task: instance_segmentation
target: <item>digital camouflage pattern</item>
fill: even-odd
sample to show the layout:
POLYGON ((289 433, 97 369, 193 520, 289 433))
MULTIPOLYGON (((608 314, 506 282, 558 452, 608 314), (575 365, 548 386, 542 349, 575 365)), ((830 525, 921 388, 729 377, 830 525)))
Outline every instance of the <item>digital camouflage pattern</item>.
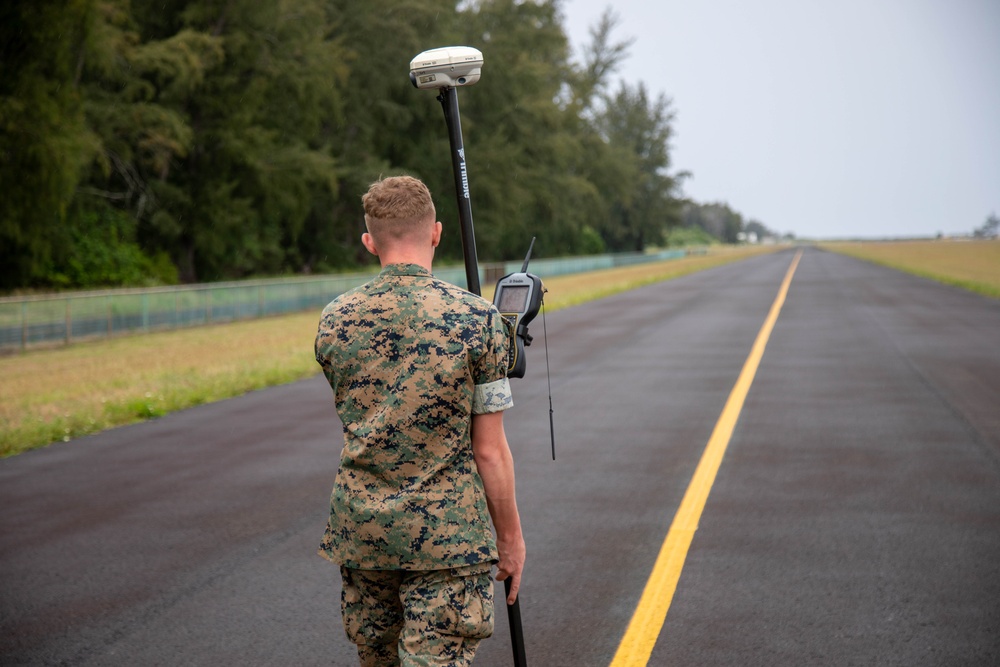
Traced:
POLYGON ((434 277, 418 265, 398 264, 385 267, 377 278, 338 297, 323 310, 315 346, 316 357, 333 389, 337 411, 343 424, 345 443, 331 501, 331 516, 319 553, 348 568, 426 570, 495 562, 498 557, 490 525, 484 489, 473 458, 470 432, 471 414, 501 411, 513 405, 506 373, 510 333, 508 324, 488 301, 434 277))
POLYGON ((388 570, 357 570, 341 567, 343 583, 341 600, 343 624, 348 638, 357 645, 361 666, 366 667, 442 665, 458 666, 471 664, 480 641, 492 635, 494 628, 493 584, 488 564, 443 570, 423 571, 388 570))

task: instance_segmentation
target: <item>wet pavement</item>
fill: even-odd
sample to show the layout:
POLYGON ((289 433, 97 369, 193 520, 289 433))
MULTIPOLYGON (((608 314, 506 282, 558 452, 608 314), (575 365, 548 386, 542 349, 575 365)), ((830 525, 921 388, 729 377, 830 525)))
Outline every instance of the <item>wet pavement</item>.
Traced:
MULTIPOLYGON (((809 247, 802 257, 700 521, 649 665, 1000 665, 1000 302, 809 247)), ((354 665, 357 660, 339 625, 339 574, 317 555, 341 438, 329 389, 318 377, 0 460, 0 665, 354 665)), ((557 459, 551 461, 542 317, 533 322, 527 378, 513 381, 516 405, 504 419, 516 462, 519 501, 529 553, 521 600, 528 663, 537 667, 608 665, 618 647, 688 483, 793 257, 789 249, 546 315, 557 459)), ((476 666, 511 665, 505 615, 500 611, 496 636, 482 645, 476 666)))

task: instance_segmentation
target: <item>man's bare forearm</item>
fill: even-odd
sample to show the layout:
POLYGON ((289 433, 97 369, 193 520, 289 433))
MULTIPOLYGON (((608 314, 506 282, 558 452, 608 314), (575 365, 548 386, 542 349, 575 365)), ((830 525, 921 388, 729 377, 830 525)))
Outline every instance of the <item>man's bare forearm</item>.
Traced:
POLYGON ((500 581, 511 576, 512 584, 507 603, 512 603, 516 598, 525 559, 525 548, 516 501, 513 459, 503 430, 502 413, 485 414, 473 417, 472 437, 474 456, 486 493, 489 512, 497 533, 498 550, 500 554, 497 577, 500 581))

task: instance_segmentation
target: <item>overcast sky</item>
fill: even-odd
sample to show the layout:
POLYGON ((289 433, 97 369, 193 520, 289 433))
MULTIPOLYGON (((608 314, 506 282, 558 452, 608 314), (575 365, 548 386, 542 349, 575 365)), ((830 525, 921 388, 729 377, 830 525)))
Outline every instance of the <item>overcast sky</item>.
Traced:
MULTIPOLYGON (((616 0, 613 7, 620 20, 615 37, 636 40, 618 76, 631 84, 644 83, 652 94, 666 93, 676 113, 672 171, 688 170, 694 175, 683 185, 685 194, 700 202, 725 201, 747 219, 757 219, 773 230, 803 238, 881 238, 962 234, 981 226, 991 211, 1000 215, 1000 0, 616 0)), ((609 4, 606 0, 563 0, 564 21, 576 54, 589 39, 588 32, 609 4)))

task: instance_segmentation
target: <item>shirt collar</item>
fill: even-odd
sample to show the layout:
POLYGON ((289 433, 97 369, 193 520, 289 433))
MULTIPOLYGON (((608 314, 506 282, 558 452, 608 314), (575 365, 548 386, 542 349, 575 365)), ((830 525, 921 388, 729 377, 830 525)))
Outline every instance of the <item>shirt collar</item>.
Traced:
POLYGON ((431 277, 432 273, 420 265, 407 263, 389 264, 383 268, 379 275, 380 277, 409 276, 420 276, 431 277))

